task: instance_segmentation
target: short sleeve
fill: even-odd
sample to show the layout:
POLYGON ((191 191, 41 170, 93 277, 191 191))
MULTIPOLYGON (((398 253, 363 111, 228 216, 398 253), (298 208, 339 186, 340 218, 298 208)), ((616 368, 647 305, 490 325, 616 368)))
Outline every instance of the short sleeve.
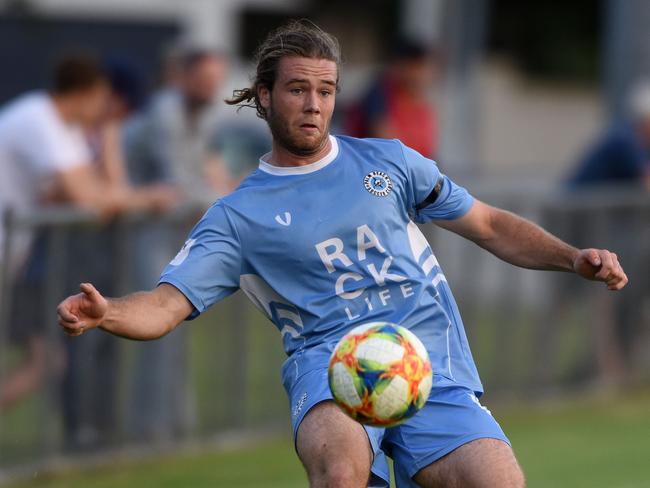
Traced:
POLYGON ((39 124, 34 124, 30 134, 29 139, 25 138, 21 148, 27 159, 36 165, 36 169, 44 173, 51 173, 68 170, 83 164, 89 164, 91 160, 90 150, 81 130, 81 129, 71 127, 43 118, 39 124))
POLYGON ((241 264, 241 249, 236 230, 224 206, 218 201, 207 212, 191 232, 183 247, 162 273, 158 284, 165 283, 171 284, 184 294, 194 307, 194 311, 187 319, 193 319, 218 301, 223 299, 235 292, 239 287, 241 264))
POLYGON ((441 173, 436 163, 400 142, 403 156, 407 171, 407 186, 406 190, 408 213, 415 222, 424 223, 434 220, 453 220, 461 217, 466 214, 473 205, 474 199, 465 188, 458 185, 445 175, 441 173))

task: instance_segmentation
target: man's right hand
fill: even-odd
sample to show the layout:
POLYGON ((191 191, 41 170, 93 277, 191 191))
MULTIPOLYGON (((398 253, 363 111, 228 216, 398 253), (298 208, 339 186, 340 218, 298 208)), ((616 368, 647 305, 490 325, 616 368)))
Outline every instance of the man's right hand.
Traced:
POLYGON ((89 283, 84 283, 79 286, 82 293, 69 297, 61 302, 57 308, 58 320, 60 326, 64 329, 65 333, 71 336, 78 336, 87 330, 94 328, 101 324, 105 317, 108 309, 108 301, 89 283))

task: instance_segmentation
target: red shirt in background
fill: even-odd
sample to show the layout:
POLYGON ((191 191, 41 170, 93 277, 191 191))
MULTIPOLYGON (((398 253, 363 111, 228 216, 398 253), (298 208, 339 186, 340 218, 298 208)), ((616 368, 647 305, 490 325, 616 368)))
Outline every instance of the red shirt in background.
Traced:
POLYGON ((438 127, 436 114, 434 109, 426 98, 414 95, 386 76, 373 85, 369 92, 358 104, 354 105, 347 115, 344 125, 345 133, 355 137, 371 137, 394 138, 400 139, 403 143, 427 157, 435 157, 438 150, 438 127))

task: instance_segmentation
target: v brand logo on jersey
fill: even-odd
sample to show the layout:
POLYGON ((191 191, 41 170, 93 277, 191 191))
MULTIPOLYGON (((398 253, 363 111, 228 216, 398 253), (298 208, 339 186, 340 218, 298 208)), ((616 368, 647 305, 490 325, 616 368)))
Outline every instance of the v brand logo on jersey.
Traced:
POLYGON ((275 216, 275 221, 284 226, 289 226, 291 223, 291 214, 288 212, 284 212, 284 219, 281 218, 279 214, 275 216))

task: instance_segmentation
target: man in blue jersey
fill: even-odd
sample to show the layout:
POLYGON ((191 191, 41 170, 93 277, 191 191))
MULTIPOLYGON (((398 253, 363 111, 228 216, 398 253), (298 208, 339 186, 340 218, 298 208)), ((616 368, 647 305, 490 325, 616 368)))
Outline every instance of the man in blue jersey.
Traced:
POLYGON ((475 242, 506 261, 521 267, 575 272, 585 278, 605 282, 610 290, 620 290, 628 281, 613 252, 595 249, 577 250, 524 219, 481 203, 441 173, 435 163, 396 141, 330 136, 329 129, 338 85, 339 49, 335 39, 312 24, 297 21, 272 33, 260 47, 254 86, 235 92, 231 104, 251 104, 268 123, 273 137, 272 152, 262 157, 259 168, 234 193, 217 201, 192 231, 185 245, 164 271, 155 290, 107 300, 91 284, 81 284, 81 293, 65 300, 58 308, 59 323, 70 336, 97 327, 126 338, 153 339, 163 336, 184 320, 194 318, 219 300, 241 288, 279 329, 288 357, 283 367, 283 382, 289 396, 296 447, 312 487, 341 487, 390 486, 385 454, 393 458, 397 486, 521 487, 525 482, 505 434, 478 399, 482 391, 458 310, 440 265, 415 223, 433 222, 475 242), (435 374, 431 395, 423 410, 402 425, 386 429, 363 427, 334 406, 327 382, 328 357, 339 339, 355 325, 378 320, 394 321, 412 330, 427 347, 435 374))

